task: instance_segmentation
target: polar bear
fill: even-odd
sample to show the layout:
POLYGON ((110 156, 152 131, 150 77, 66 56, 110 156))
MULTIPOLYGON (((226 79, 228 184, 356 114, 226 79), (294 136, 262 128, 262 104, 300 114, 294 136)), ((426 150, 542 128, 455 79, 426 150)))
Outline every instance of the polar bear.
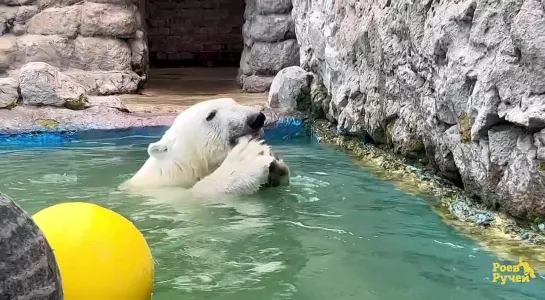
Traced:
POLYGON ((259 109, 239 104, 231 98, 220 98, 197 103, 178 115, 171 126, 158 141, 150 144, 147 151, 149 156, 146 162, 131 178, 121 185, 122 189, 173 187, 180 187, 191 190, 198 194, 239 194, 254 193, 259 186, 275 186, 289 182, 289 169, 282 160, 272 154, 270 147, 262 141, 265 116, 259 109))
POLYGON ((246 136, 239 139, 235 147, 230 151, 220 167, 202 180, 196 183, 191 189, 194 194, 203 195, 234 195, 251 194, 257 192, 262 186, 276 186, 289 184, 289 169, 283 160, 273 154, 269 145, 266 145, 263 140, 246 136))

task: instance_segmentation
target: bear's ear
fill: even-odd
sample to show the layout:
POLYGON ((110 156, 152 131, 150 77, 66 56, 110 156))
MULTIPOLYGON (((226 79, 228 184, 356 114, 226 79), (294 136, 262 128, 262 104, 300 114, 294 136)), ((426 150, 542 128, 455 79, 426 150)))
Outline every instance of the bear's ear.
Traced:
POLYGON ((157 158, 161 158, 164 157, 168 150, 168 145, 162 140, 159 141, 154 143, 150 143, 148 147, 148 154, 153 157, 157 158))

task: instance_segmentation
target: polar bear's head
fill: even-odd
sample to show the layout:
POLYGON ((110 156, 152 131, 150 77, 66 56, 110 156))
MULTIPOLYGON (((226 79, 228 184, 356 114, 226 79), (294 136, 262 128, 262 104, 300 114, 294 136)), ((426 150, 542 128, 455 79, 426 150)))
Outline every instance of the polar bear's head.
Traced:
POLYGON ((197 103, 178 115, 171 126, 159 141, 149 145, 148 150, 150 157, 168 164, 175 164, 185 172, 191 169, 193 179, 198 181, 218 167, 239 138, 248 135, 263 136, 263 126, 266 118, 260 109, 239 104, 230 98, 220 98, 197 103))

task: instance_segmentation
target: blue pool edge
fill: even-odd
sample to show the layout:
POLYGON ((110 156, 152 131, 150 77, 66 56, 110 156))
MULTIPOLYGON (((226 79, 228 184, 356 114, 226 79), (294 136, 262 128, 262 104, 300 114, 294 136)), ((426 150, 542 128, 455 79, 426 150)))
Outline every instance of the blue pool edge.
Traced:
MULTIPOLYGON (((114 138, 137 137, 161 137, 170 126, 152 126, 132 127, 109 129, 86 129, 69 131, 65 130, 35 131, 31 132, 9 133, 4 133, 0 132, 0 148, 4 145, 25 147, 26 146, 46 146, 60 144, 73 141, 85 141, 100 140, 114 138)), ((264 127, 266 141, 267 140, 289 139, 304 134, 307 125, 300 117, 285 117, 274 121, 264 127)))

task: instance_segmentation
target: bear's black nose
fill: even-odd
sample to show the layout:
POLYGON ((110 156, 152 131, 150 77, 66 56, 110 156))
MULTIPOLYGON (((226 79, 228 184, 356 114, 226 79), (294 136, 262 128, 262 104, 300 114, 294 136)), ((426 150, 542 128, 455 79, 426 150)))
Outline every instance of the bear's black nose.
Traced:
POLYGON ((266 119, 266 116, 261 112, 257 114, 248 119, 248 125, 251 129, 256 130, 262 128, 266 119))

